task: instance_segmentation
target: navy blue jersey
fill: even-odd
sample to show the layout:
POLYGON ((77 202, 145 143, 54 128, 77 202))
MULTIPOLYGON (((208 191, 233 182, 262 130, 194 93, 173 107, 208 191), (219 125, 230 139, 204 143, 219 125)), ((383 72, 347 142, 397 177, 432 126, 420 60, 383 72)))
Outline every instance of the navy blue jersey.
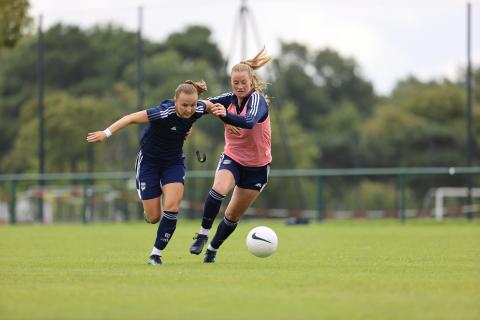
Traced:
POLYGON ((222 121, 228 124, 242 128, 251 129, 258 122, 262 122, 268 117, 268 106, 264 96, 257 91, 253 91, 245 98, 240 106, 238 102, 237 96, 231 92, 223 94, 219 96, 209 98, 207 99, 213 103, 220 103, 227 109, 232 103, 236 108, 237 114, 227 113, 227 117, 221 117, 222 121), (245 106, 247 109, 244 116, 239 116, 245 106))
POLYGON ((206 113, 206 108, 204 103, 199 101, 197 103, 196 112, 190 118, 186 119, 182 118, 177 115, 173 100, 165 100, 155 107, 150 108, 146 110, 148 116, 149 122, 143 131, 140 141, 140 146, 144 157, 154 160, 167 161, 174 161, 184 157, 182 150, 186 135, 189 130, 192 126, 194 122, 206 113))

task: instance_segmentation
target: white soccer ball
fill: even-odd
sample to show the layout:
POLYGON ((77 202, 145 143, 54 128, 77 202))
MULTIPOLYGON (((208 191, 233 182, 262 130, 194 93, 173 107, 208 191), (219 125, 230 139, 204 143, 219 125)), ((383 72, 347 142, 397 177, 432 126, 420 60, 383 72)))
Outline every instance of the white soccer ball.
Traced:
POLYGON ((246 244, 249 252, 258 257, 267 257, 271 255, 276 251, 278 244, 278 239, 276 234, 271 228, 264 226, 260 226, 252 229, 248 234, 246 240, 246 244))

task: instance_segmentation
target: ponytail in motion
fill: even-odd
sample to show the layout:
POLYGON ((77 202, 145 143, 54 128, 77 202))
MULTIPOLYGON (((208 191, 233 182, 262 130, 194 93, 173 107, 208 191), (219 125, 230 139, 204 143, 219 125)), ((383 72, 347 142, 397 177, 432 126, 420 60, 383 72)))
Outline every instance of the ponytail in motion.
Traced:
POLYGON ((266 48, 264 47, 258 52, 256 56, 250 59, 244 60, 237 64, 232 67, 232 72, 241 72, 245 71, 248 72, 249 76, 252 81, 252 86, 253 84, 254 89, 262 93, 263 93, 267 86, 267 83, 261 79, 256 75, 255 70, 260 68, 266 64, 271 61, 271 56, 266 54, 266 48))
POLYGON ((196 93, 199 97, 203 92, 207 91, 207 84, 203 80, 195 82, 191 80, 186 80, 177 87, 175 91, 175 98, 179 97, 180 93, 191 94, 196 93))

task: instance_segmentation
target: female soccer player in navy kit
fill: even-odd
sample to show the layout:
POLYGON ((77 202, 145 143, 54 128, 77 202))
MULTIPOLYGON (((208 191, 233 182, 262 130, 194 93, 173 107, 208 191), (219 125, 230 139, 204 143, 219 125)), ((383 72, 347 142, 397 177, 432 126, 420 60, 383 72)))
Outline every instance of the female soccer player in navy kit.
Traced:
POLYGON ((223 199, 233 189, 232 197, 226 209, 223 220, 219 223, 216 232, 205 253, 204 263, 215 263, 216 253, 220 246, 235 229, 240 218, 245 211, 256 199, 267 183, 270 164, 272 160, 271 151, 271 133, 269 112, 267 102, 262 92, 267 85, 257 77, 254 70, 258 69, 270 61, 271 57, 265 54, 264 48, 252 59, 243 61, 232 68, 231 77, 232 92, 209 99, 207 103, 212 108, 211 112, 225 122, 225 146, 218 165, 213 185, 206 198, 201 226, 190 249, 191 254, 200 254, 208 239, 209 233, 215 218, 218 213, 223 199))
POLYGON ((140 141, 140 149, 136 161, 136 181, 138 194, 142 201, 147 222, 155 223, 160 220, 154 247, 148 260, 148 264, 161 265, 161 255, 175 231, 180 203, 183 197, 185 172, 184 157, 182 149, 186 136, 195 121, 207 112, 206 103, 198 100, 199 95, 207 89, 205 81, 195 82, 188 80, 177 87, 174 99, 161 102, 158 106, 124 116, 104 130, 88 133, 87 142, 101 142, 119 130, 133 123, 139 124, 148 123, 142 134, 140 141), (163 205, 163 216, 160 221, 162 206, 163 205))

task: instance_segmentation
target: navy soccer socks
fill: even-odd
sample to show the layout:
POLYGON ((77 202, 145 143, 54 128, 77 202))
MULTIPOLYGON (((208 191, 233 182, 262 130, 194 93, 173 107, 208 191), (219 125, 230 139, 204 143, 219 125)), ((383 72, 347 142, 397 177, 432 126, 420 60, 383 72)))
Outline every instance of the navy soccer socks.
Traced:
POLYGON ((209 246, 209 249, 212 249, 217 250, 221 245, 233 232, 237 226, 238 225, 238 221, 231 221, 224 217, 224 218, 219 224, 217 228, 217 230, 209 246))
POLYGON ((174 232, 176 228, 177 220, 177 216, 178 212, 174 212, 164 211, 163 216, 159 224, 157 232, 157 236, 155 241, 155 245, 154 247, 160 251, 165 248, 172 237, 174 232))
POLYGON ((223 200, 225 196, 220 194, 211 188, 205 201, 201 227, 204 229, 208 229, 207 230, 211 229, 214 221, 220 209, 223 200))
POLYGON ((204 209, 201 226, 199 232, 195 235, 194 240, 195 240, 190 247, 189 251, 193 254, 200 254, 208 240, 208 237, 214 221, 220 210, 221 204, 225 196, 220 194, 213 189, 212 188, 209 192, 204 204, 204 209))

